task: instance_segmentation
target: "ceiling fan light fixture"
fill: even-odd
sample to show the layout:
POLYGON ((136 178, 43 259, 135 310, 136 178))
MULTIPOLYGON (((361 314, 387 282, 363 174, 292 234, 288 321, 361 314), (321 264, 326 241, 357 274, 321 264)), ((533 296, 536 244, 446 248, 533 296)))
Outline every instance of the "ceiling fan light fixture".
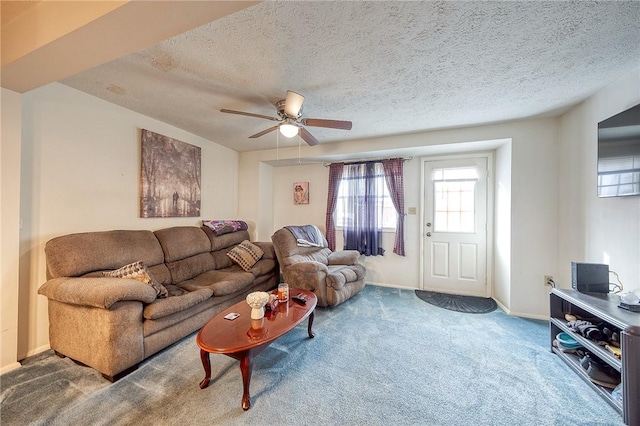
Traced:
POLYGON ((299 128, 298 130, 298 126, 288 123, 284 123, 279 126, 279 130, 282 135, 288 138, 290 138, 294 137, 298 134, 299 128))

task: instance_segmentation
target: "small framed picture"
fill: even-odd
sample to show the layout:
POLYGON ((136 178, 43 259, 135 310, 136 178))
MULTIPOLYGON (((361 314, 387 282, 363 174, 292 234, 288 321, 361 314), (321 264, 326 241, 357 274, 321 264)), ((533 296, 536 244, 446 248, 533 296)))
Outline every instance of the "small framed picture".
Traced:
POLYGON ((293 191, 294 205, 309 204, 309 182, 298 182, 293 184, 293 191))

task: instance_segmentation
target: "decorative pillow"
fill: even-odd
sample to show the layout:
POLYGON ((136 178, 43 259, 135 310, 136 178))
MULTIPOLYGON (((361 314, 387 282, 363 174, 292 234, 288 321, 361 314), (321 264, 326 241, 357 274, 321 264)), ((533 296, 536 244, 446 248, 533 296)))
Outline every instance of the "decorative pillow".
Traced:
POLYGON ((247 223, 243 221, 223 220, 202 220, 203 225, 208 227, 218 236, 225 234, 249 229, 247 223))
POLYGON ((230 258, 246 271, 249 271, 258 261, 264 255, 264 251, 258 246, 245 239, 243 242, 242 242, 227 253, 230 258))
POLYGON ((103 272, 103 276, 108 277, 134 279, 149 285, 155 290, 158 298, 163 298, 168 296, 168 292, 166 288, 152 277, 149 271, 142 261, 139 261, 126 265, 116 270, 107 272, 103 272))

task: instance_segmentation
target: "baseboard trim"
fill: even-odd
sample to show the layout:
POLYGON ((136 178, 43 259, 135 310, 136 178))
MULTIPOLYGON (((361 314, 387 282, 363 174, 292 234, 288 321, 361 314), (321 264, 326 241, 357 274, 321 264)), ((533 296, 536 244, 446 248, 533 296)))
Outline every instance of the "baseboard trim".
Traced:
POLYGON ((21 365, 19 362, 15 362, 1 368, 0 369, 0 375, 4 374, 17 369, 21 367, 21 365))
POLYGON ((509 315, 528 319, 531 319, 547 321, 549 320, 549 316, 543 315, 536 315, 516 312, 512 311, 509 309, 507 307, 494 297, 494 301, 498 304, 499 308, 509 315))
POLYGON ((26 356, 24 357, 27 358, 33 356, 46 351, 50 349, 50 345, 47 344, 31 350, 27 352, 26 356))
POLYGON ((383 287, 394 288, 404 290, 419 290, 419 288, 415 287, 397 286, 399 285, 394 284, 371 282, 370 281, 365 284, 367 285, 371 285, 383 287))

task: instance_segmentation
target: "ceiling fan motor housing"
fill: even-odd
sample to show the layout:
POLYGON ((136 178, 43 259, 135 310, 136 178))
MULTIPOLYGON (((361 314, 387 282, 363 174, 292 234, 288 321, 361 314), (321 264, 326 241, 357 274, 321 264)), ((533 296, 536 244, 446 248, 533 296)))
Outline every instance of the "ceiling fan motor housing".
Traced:
POLYGON ((279 117, 283 119, 290 118, 294 120, 298 120, 301 116, 302 115, 303 107, 301 106, 297 115, 298 116, 290 116, 285 113, 285 99, 282 99, 276 103, 277 113, 279 117))

